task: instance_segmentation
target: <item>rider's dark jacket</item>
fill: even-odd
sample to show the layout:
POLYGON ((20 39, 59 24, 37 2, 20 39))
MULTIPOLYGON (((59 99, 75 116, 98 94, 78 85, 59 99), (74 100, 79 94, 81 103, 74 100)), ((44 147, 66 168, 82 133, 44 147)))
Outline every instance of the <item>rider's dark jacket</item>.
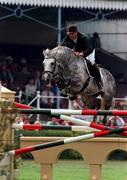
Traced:
POLYGON ((84 56, 85 57, 86 57, 90 54, 91 54, 94 49, 93 45, 92 44, 92 43, 88 37, 78 32, 77 38, 77 42, 76 43, 72 40, 70 39, 69 35, 65 36, 63 40, 60 45, 62 46, 66 46, 72 49, 74 49, 74 51, 81 52, 83 52, 84 56))

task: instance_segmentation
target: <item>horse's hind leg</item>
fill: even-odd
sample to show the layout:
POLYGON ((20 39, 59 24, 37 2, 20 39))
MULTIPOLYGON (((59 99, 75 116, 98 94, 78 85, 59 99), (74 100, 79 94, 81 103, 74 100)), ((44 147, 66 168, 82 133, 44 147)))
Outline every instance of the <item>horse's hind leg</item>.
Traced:
MULTIPOLYGON (((109 110, 111 108, 112 104, 112 100, 110 100, 106 101, 103 97, 101 100, 101 110, 109 110)), ((104 115, 102 122, 103 122, 103 125, 106 125, 107 121, 107 115, 104 115)))

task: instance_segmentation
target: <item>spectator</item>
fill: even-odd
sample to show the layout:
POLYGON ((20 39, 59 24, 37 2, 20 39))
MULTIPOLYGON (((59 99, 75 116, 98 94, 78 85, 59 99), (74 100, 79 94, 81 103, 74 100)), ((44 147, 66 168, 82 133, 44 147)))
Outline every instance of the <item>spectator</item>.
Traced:
MULTIPOLYGON (((72 104, 73 109, 77 110, 88 109, 87 105, 83 103, 83 102, 80 95, 78 95, 76 99, 76 100, 73 101, 72 104)), ((94 116, 88 115, 70 115, 73 117, 78 118, 82 120, 88 121, 92 121, 93 117, 94 116)))
POLYGON ((63 109, 68 109, 69 103, 68 99, 61 99, 60 102, 60 108, 63 109))
POLYGON ((6 64, 3 64, 0 74, 0 77, 1 81, 6 83, 8 87, 11 87, 9 88, 13 87, 13 85, 14 79, 9 67, 8 68, 6 64))
POLYGON ((44 108, 53 108, 55 104, 54 95, 55 95, 53 91, 52 92, 52 88, 51 84, 47 84, 49 85, 46 85, 44 90, 42 91, 41 96, 45 96, 41 98, 41 107, 44 108), (49 98, 47 97, 50 96, 49 98))
POLYGON ((10 70, 12 74, 16 72, 17 72, 17 65, 14 60, 11 56, 7 56, 6 59, 7 63, 7 67, 11 69, 10 70))
POLYGON ((21 58, 20 61, 19 67, 19 71, 25 74, 29 74, 28 68, 27 65, 27 60, 25 58, 21 58))
POLYGON ((84 103, 83 103, 80 95, 78 95, 76 99, 76 101, 75 99, 72 103, 73 109, 83 109, 84 103))
POLYGON ((35 80, 32 76, 28 81, 28 82, 25 87, 25 92, 28 103, 29 102, 33 99, 36 94, 36 92, 37 88, 35 84, 35 80))
POLYGON ((109 117, 109 118, 106 125, 108 126, 112 126, 110 127, 115 126, 123 127, 125 124, 124 120, 122 120, 124 119, 118 116, 113 116, 109 117))
POLYGON ((37 90, 40 90, 42 85, 41 74, 41 72, 38 68, 35 72, 35 84, 37 88, 37 90))
POLYGON ((101 48, 101 43, 99 35, 97 32, 94 32, 92 37, 92 41, 94 48, 101 48))

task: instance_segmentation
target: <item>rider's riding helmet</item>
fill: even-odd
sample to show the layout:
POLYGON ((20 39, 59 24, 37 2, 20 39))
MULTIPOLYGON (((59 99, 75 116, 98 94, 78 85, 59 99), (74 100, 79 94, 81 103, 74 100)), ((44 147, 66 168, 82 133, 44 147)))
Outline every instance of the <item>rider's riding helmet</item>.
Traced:
POLYGON ((78 31, 77 26, 73 25, 70 25, 68 28, 68 32, 77 32, 78 31))

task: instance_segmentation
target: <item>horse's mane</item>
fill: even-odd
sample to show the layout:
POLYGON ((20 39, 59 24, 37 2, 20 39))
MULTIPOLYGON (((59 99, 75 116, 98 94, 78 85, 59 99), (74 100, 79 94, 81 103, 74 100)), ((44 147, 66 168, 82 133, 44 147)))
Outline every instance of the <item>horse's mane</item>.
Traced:
POLYGON ((69 48, 65 46, 58 46, 54 48, 50 50, 51 49, 46 49, 44 53, 45 58, 54 58, 55 56, 55 59, 58 59, 56 60, 60 59, 65 61, 68 60, 73 57, 74 59, 74 55, 72 49, 69 48))

